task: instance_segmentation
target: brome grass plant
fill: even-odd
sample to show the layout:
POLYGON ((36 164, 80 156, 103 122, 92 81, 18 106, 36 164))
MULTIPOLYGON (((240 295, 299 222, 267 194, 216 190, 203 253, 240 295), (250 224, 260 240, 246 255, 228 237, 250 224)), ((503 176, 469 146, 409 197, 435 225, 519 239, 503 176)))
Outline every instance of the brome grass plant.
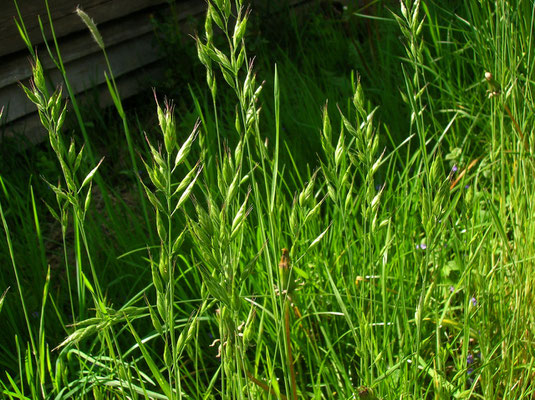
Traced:
MULTIPOLYGON (((59 87, 51 91, 35 51, 32 85, 22 88, 37 107, 56 163, 22 189, 7 171, 0 175, 0 212, 5 239, 0 252, 10 269, 0 281, 0 310, 8 328, 2 333, 1 390, 5 398, 292 399, 531 399, 535 395, 533 330, 534 217, 533 108, 533 30, 535 6, 526 0, 440 4, 429 1, 374 2, 375 12, 352 5, 338 14, 323 12, 304 20, 311 33, 293 32, 300 20, 282 13, 298 50, 293 52, 247 35, 256 28, 252 10, 241 0, 210 0, 202 29, 193 39, 207 82, 190 86, 191 108, 179 114, 172 102, 155 93, 157 131, 133 131, 110 70, 107 80, 126 140, 134 202, 128 205, 102 172, 109 159, 97 157, 98 146, 67 144, 63 125, 67 110, 59 87), (44 223, 51 214, 61 233, 54 257, 44 223), (370 33, 365 38, 351 34, 355 20, 370 33), (343 60, 346 52, 353 65, 337 69, 333 60, 343 60), (318 40, 318 35, 334 39, 332 44, 318 40), (42 186, 50 193, 35 193, 42 186)), ((78 11, 103 50, 104 42, 90 16, 78 11)), ((21 21, 21 34, 33 51, 21 21)), ((87 126, 77 110, 80 128, 87 126)))

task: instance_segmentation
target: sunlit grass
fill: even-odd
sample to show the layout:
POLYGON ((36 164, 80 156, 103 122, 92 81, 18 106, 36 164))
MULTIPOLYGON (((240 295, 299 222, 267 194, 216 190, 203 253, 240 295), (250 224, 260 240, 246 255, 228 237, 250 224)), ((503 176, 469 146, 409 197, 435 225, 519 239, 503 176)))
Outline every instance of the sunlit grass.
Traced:
POLYGON ((50 193, 35 195, 31 179, 27 197, 5 172, 0 178, 0 210, 6 239, 1 251, 6 261, 0 308, 9 328, 2 335, 5 374, 0 377, 4 395, 9 398, 51 398, 340 399, 443 398, 520 399, 533 397, 533 242, 533 157, 532 37, 535 6, 526 1, 485 4, 467 2, 451 8, 429 2, 403 2, 391 12, 379 2, 375 13, 351 7, 335 21, 323 16, 306 22, 337 41, 329 50, 315 35, 296 34, 299 52, 287 52, 260 41, 254 45, 255 60, 248 49, 251 12, 240 1, 220 0, 209 3, 203 32, 195 38, 198 57, 206 72, 206 88, 191 86, 191 109, 184 118, 157 94, 154 106, 159 135, 150 132, 135 139, 111 77, 109 82, 128 143, 126 157, 132 156, 134 142, 141 148, 128 176, 136 178, 126 202, 98 171, 106 168, 107 158, 84 156, 82 146, 65 138, 60 90, 47 88, 39 61, 34 57, 34 79, 26 94, 38 107, 58 166, 42 173, 50 193), (322 57, 338 57, 346 48, 357 72, 342 73, 322 57), (378 40, 356 39, 346 31, 353 21, 365 22, 378 40), (61 231, 53 248, 42 227, 50 213, 61 231), (136 186, 139 182, 147 207, 146 216, 136 186), (334 77, 339 90, 328 83, 334 77))

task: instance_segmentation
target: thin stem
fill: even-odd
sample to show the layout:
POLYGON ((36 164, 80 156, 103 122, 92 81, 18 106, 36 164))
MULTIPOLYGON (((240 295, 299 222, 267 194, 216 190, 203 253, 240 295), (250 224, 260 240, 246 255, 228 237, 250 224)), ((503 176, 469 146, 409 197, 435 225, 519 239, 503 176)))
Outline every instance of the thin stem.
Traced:
POLYGON ((291 347, 290 326, 290 299, 286 296, 285 303, 284 313, 285 329, 285 335, 287 351, 287 360, 290 372, 290 377, 291 381, 290 384, 292 396, 292 400, 297 400, 297 390, 296 377, 294 367, 294 361, 291 347))

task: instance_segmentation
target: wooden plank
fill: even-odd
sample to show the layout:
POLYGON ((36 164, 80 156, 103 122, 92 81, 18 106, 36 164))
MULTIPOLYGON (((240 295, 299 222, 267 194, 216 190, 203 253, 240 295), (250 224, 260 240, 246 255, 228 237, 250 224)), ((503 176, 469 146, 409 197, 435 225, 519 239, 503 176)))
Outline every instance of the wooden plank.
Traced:
MULTIPOLYGON (((159 55, 153 44, 153 36, 151 32, 141 37, 116 45, 108 50, 108 55, 114 76, 119 77, 158 60, 159 55)), ((103 54, 98 52, 85 57, 77 59, 66 65, 67 76, 74 92, 78 93, 105 82, 104 71, 106 71, 106 64, 103 54)), ((0 99, 7 99, 5 121, 7 123, 34 111, 35 106, 27 99, 18 84, 13 84, 0 89, 0 99)), ((53 70, 48 73, 51 80, 57 84, 63 81, 59 70, 53 70)), ((66 89, 62 95, 66 96, 66 89)))
MULTIPOLYGON (((20 151, 28 147, 40 143, 45 139, 47 134, 40 122, 37 112, 26 115, 18 120, 13 122, 6 127, 4 133, 6 139, 16 140, 20 151)), ((117 80, 118 89, 123 100, 140 93, 146 93, 147 98, 152 98, 152 89, 146 85, 147 76, 157 78, 163 76, 163 67, 158 63, 154 63, 142 69, 139 69, 118 79, 117 80), (140 87, 144 88, 140 91, 140 87)), ((114 105, 107 88, 106 83, 95 89, 98 91, 98 103, 102 108, 114 105)), ((87 92, 79 96, 79 101, 83 105, 87 96, 93 96, 94 92, 87 92)), ((73 112, 68 105, 68 112, 73 112)), ((0 136, 0 143, 4 138, 0 136)), ((4 131, 1 127, 0 132, 4 131)))
MULTIPOLYGON (((125 11, 121 14, 114 8, 125 4, 125 0, 113 0, 113 6, 109 4, 110 0, 82 0, 85 9, 97 22, 110 21, 98 25, 105 41, 115 77, 120 81, 129 83, 120 85, 121 98, 125 98, 139 91, 139 87, 133 88, 139 80, 131 80, 131 76, 146 75, 144 71, 148 65, 154 65, 160 56, 153 45, 152 27, 149 21, 149 14, 154 8, 137 9, 137 13, 130 13, 131 6, 128 11, 129 15, 125 17, 125 11), (103 11, 107 3, 106 16, 99 16, 95 10, 103 11), (124 17, 114 21, 112 15, 120 15, 124 17), (87 8, 88 4, 93 4, 94 10, 87 8)), ((20 134, 21 127, 26 127, 25 137, 29 137, 31 143, 38 142, 44 138, 35 109, 15 82, 27 80, 31 72, 28 61, 23 52, 3 57, 13 59, 3 65, 0 61, 0 103, 8 106, 8 115, 4 115, 3 123, 9 122, 8 128, 11 135, 20 134)), ((70 82, 75 92, 80 95, 86 89, 99 85, 99 91, 107 91, 104 79, 105 62, 100 50, 77 16, 69 12, 64 14, 62 18, 77 20, 79 32, 73 29, 71 35, 60 39, 60 46, 70 82)), ((202 13, 206 7, 205 0, 178 0, 174 10, 179 10, 179 20, 202 13)), ((51 80, 56 83, 61 82, 61 77, 43 48, 39 53, 51 80)), ((152 4, 157 6, 163 1, 157 0, 129 0, 127 4, 152 4)), ((310 0, 289 0, 293 6, 302 5, 310 0)), ((54 0, 59 4, 72 4, 72 0, 54 0)), ((262 0, 252 1, 260 7, 262 0)), ((103 101, 102 107, 112 103, 103 101)), ((33 3, 36 0, 18 0, 33 3)), ((59 28, 55 25, 57 36, 59 28)), ((186 28, 186 24, 180 28, 186 28)), ((74 28, 75 23, 71 21, 74 28)))
MULTIPOLYGON (((152 27, 149 21, 147 14, 142 14, 119 25, 115 25, 107 29, 101 29, 102 36, 106 38, 106 45, 111 46, 151 31, 152 27)), ((31 68, 27 54, 17 54, 12 55, 8 61, 0 65, 0 88, 21 80, 28 78, 31 74, 31 68)), ((66 37, 60 44, 60 49, 64 63, 68 63, 73 60, 101 51, 90 35, 85 35, 82 37, 66 37)), ((53 68, 54 64, 50 58, 45 48, 41 48, 38 52, 39 58, 45 69, 53 68)))
MULTIPOLYGON (((167 0, 49 0, 49 4, 56 35, 59 38, 77 31, 86 30, 85 26, 74 12, 78 5, 95 20, 97 24, 104 23, 131 14, 149 7, 165 4, 167 0)), ((18 0, 22 16, 32 42, 35 45, 43 42, 37 16, 41 16, 48 41, 51 37, 47 14, 44 0, 18 0)), ((18 34, 14 19, 17 14, 13 0, 3 0, 7 3, 0 16, 0 36, 2 40, 0 46, 0 56, 22 50, 26 47, 18 34)))
MULTIPOLYGON (((70 83, 75 93, 79 93, 94 85, 98 85, 105 82, 104 72, 106 68, 105 60, 101 51, 92 41, 85 41, 89 46, 80 46, 78 39, 64 48, 65 60, 70 62, 65 64, 70 83), (89 44, 95 46, 90 48, 89 44)), ((119 43, 107 49, 114 76, 119 77, 158 60, 160 56, 158 50, 154 45, 154 39, 151 26, 141 29, 137 33, 147 32, 141 36, 137 36, 127 41, 123 40, 131 36, 129 33, 117 34, 115 42, 121 39, 119 43)), ((28 100, 16 81, 9 79, 13 82, 0 88, 0 103, 6 106, 3 123, 8 123, 34 111, 34 105, 28 100)), ((29 61, 25 58, 11 76, 23 81, 25 85, 29 84, 28 79, 31 73, 29 61)), ((190 3, 196 2, 196 7, 186 8, 179 16, 183 19, 202 10, 204 7, 195 0, 190 0, 190 3)), ((47 74, 55 86, 62 82, 61 74, 55 68, 51 68, 47 74)), ((52 62, 47 56, 42 63, 46 66, 53 67, 52 62)), ((8 83, 7 78, 4 83, 8 83)))
MULTIPOLYGON (((98 26, 106 46, 109 47, 153 31, 153 26, 150 19, 153 11, 153 8, 134 15, 117 23, 112 23, 98 26)), ((101 51, 87 30, 81 36, 71 37, 65 37, 60 44, 60 49, 64 63, 68 63, 76 59, 101 51)), ((0 65, 0 88, 14 83, 26 79, 31 76, 31 67, 26 54, 12 54, 6 62, 0 65)), ((197 0, 189 0, 180 4, 177 16, 178 20, 182 20, 200 13, 205 9, 205 5, 197 0)), ((38 53, 41 61, 45 70, 55 67, 45 48, 42 48, 38 53)))

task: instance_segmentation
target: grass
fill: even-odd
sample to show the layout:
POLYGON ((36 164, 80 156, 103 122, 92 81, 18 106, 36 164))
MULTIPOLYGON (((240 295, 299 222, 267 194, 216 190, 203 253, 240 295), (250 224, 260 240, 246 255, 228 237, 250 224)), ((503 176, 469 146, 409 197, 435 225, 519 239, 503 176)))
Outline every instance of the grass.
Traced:
MULTIPOLYGON (((49 135, 44 157, 28 152, 17 157, 42 160, 36 173, 29 168, 0 175, 0 213, 5 235, 0 251, 6 263, 0 286, 3 319, 1 387, 6 398, 215 398, 340 399, 443 398, 528 399, 534 397, 533 296, 534 219, 533 214, 533 27, 535 7, 527 1, 485 3, 377 2, 364 9, 350 8, 341 14, 323 10, 302 21, 286 12, 276 14, 288 29, 272 33, 239 1, 210 1, 202 33, 195 38, 197 56, 207 75, 188 90, 191 101, 176 105, 156 94, 157 131, 136 129, 108 75, 119 118, 109 125, 124 133, 128 146, 116 138, 113 147, 123 148, 123 186, 108 157, 100 159, 98 146, 90 146, 92 123, 85 121, 82 110, 76 111, 77 123, 87 131, 71 145, 63 130, 64 100, 47 86, 38 58, 34 58, 34 80, 25 92, 36 105, 49 135)), ((84 17, 94 36, 97 29, 84 17)))

